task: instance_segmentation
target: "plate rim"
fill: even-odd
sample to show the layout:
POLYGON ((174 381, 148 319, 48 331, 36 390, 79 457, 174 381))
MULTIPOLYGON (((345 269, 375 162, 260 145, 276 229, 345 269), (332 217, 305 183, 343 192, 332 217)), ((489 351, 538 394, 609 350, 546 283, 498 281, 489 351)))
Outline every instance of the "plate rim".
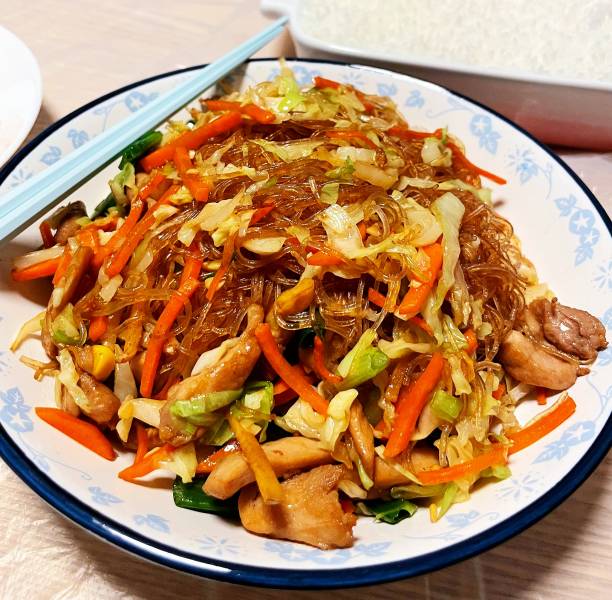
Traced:
MULTIPOLYGON (((518 534, 541 519, 567 499, 591 474, 604 458, 612 444, 612 414, 589 449, 561 480, 543 496, 516 513, 485 531, 448 547, 419 556, 368 567, 336 568, 320 570, 310 569, 279 569, 256 567, 212 558, 206 558, 180 550, 143 536, 99 512, 73 496, 36 467, 0 424, 0 455, 9 468, 40 497, 64 516, 99 538, 144 559, 184 572, 232 583, 275 588, 322 589, 344 588, 384 583, 427 573, 449 566, 492 548, 518 534)), ((0 184, 4 182, 17 165, 56 130, 95 106, 122 93, 151 82, 196 70, 203 64, 162 73, 128 84, 105 94, 79 107, 45 129, 13 156, 0 170, 0 184)), ((583 191, 602 219, 610 235, 612 235, 612 221, 603 207, 588 187, 566 163, 544 144, 509 119, 477 101, 425 79, 408 76, 465 100, 489 112, 526 136, 558 163, 583 191)), ((390 70, 347 62, 322 59, 304 59, 287 57, 289 61, 313 64, 332 64, 398 74, 390 70)), ((275 62, 277 58, 257 58, 245 62, 275 62)))
POLYGON ((32 103, 31 108, 25 121, 16 138, 3 150, 0 149, 0 167, 6 166, 9 160, 14 156, 16 151, 32 130, 40 112, 42 106, 43 94, 42 77, 39 63, 33 52, 25 42, 10 29, 4 26, 0 25, 0 35, 4 34, 9 38, 11 38, 20 46, 24 56, 31 62, 32 70, 32 75, 35 81, 36 89, 36 95, 32 103))

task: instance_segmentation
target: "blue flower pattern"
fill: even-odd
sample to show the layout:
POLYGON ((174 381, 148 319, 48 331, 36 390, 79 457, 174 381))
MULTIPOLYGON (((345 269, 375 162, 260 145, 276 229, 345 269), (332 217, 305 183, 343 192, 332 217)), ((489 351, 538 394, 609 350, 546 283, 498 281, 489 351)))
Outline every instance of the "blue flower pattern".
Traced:
POLYGON ((89 136, 87 132, 83 130, 78 130, 73 128, 69 130, 67 136, 71 141, 74 148, 77 148, 81 146, 89 140, 89 136))
POLYGON ((128 109, 132 112, 136 111, 157 97, 158 93, 145 94, 138 91, 134 91, 129 93, 126 97, 124 101, 128 109))
POLYGON ((102 506, 108 506, 119 503, 123 502, 121 499, 109 493, 103 491, 101 487, 97 486, 93 486, 88 488, 93 502, 102 506))
POLYGON ((161 517, 161 516, 149 513, 150 514, 142 515, 139 514, 134 516, 134 521, 137 525, 141 526, 145 526, 155 531, 163 533, 170 533, 170 528, 168 520, 161 517))
POLYGON ((501 499, 511 499, 515 501, 518 501, 529 497, 541 489, 541 479, 539 473, 529 473, 519 478, 511 478, 504 483, 497 493, 497 497, 501 499))
POLYGON ((45 153, 43 155, 40 160, 47 165, 52 165, 60 159, 62 155, 62 151, 59 146, 54 145, 49 147, 49 150, 45 153))
POLYGON ((25 433, 33 430, 33 423, 29 415, 31 408, 25 404, 23 396, 21 392, 18 388, 14 387, 4 391, 0 391, 0 399, 3 405, 0 411, 0 421, 18 433, 25 433))
POLYGON ((392 83, 390 84, 383 83, 379 83, 377 86, 377 91, 378 95, 391 97, 397 94, 398 90, 396 85, 392 83))
POLYGON ((569 427, 562 435, 560 439, 546 445, 545 450, 536 457, 534 464, 542 463, 552 460, 561 460, 569 451, 572 446, 585 442, 594 437, 595 433, 595 423, 592 421, 581 421, 569 427))
POLYGON ((425 100, 420 90, 412 90, 408 96, 405 102, 405 106, 413 108, 422 108, 425 104, 425 100))
POLYGON ((287 561, 300 563, 309 562, 319 565, 340 565, 359 557, 364 557, 374 558, 384 555, 388 550, 392 542, 383 542, 368 544, 356 544, 353 548, 330 551, 325 551, 296 544, 287 542, 266 541, 264 545, 264 549, 269 552, 277 555, 281 558, 287 561))
MULTIPOLYGON (((579 238, 579 244, 575 250, 575 266, 579 266, 586 261, 592 259, 594 255, 594 248, 600 238, 599 230, 594 227, 595 221, 595 217, 593 213, 590 209, 583 209, 578 206, 576 197, 571 194, 568 196, 555 199, 555 203, 562 217, 569 217, 568 222, 568 227, 570 232, 579 238)), ((612 279, 608 283, 612 288, 612 279)))
POLYGON ((497 153, 498 141, 501 135, 494 131, 493 128, 491 119, 488 115, 482 114, 475 114, 470 121, 470 132, 479 139, 479 147, 483 148, 492 154, 497 153))
POLYGON ((13 188, 17 186, 33 176, 33 172, 27 171, 20 167, 20 168, 11 175, 9 187, 13 188))
POLYGON ((210 536, 206 536, 198 540, 196 540, 202 550, 208 552, 212 552, 218 556, 236 556, 239 552, 239 547, 227 538, 222 538, 218 539, 210 536))
POLYGON ((606 263, 597 267, 597 273, 593 280, 596 285, 598 289, 602 289, 607 288, 608 290, 612 290, 612 259, 606 263))

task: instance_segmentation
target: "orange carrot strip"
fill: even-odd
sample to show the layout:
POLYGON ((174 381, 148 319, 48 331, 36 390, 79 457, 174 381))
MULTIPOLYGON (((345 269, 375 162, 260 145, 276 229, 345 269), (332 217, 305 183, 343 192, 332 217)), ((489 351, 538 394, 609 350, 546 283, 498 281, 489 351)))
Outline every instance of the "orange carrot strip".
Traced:
POLYGON ((478 341, 475 333, 473 329, 470 328, 463 332, 463 333, 468 345, 467 346, 466 351, 470 356, 475 352, 478 346, 478 341))
POLYGON ((53 285, 56 286, 65 274, 70 264, 72 257, 70 250, 68 245, 66 245, 62 256, 60 262, 54 275, 52 281, 53 285))
POLYGON ((234 250, 235 235, 231 235, 227 240, 224 246, 223 251, 221 265, 211 280, 211 284, 207 292, 206 297, 209 302, 212 302, 213 298, 220 287, 229 269, 234 250))
POLYGON ((146 200, 166 179, 165 175, 160 172, 155 172, 151 177, 147 183, 142 186, 139 191, 138 198, 142 200, 146 200))
POLYGON ((93 253, 91 261, 92 266, 96 269, 100 269, 108 251, 100 245, 98 234, 98 227, 94 225, 89 225, 81 229, 75 236, 80 245, 88 247, 92 249, 93 253))
POLYGON ((52 247, 55 243, 55 239, 49 222, 45 220, 46 221, 42 221, 39 227, 39 230, 44 247, 48 248, 52 247))
POLYGON ((344 259, 336 254, 326 250, 324 251, 319 251, 315 253, 308 257, 307 262, 309 265, 318 266, 338 266, 344 264, 344 259))
POLYGON ((21 269, 13 269, 11 272, 12 279, 17 282, 27 281, 47 277, 53 276, 56 272, 61 261, 61 257, 48 259, 21 269))
POLYGON ((174 154, 174 149, 179 146, 185 147, 188 150, 195 150, 201 146, 210 139, 232 130, 238 127, 242 120, 241 114, 236 111, 231 111, 222 115, 216 119, 196 129, 185 132, 173 140, 144 157, 141 161, 142 168, 147 172, 151 171, 153 168, 162 166, 173 158, 174 154))
POLYGON ((104 251, 109 255, 125 242, 128 236, 136 225, 142 213, 144 206, 144 202, 139 196, 132 202, 129 214, 121 226, 107 243, 104 247, 104 251))
POLYGON ((153 399, 160 400, 166 400, 169 390, 173 385, 179 381, 179 378, 176 376, 170 376, 166 381, 163 386, 153 397, 153 399))
POLYGON ((332 130, 326 130, 325 133, 326 136, 333 139, 356 139, 361 141, 367 146, 372 149, 377 150, 377 145, 363 132, 358 130, 342 129, 336 129, 332 130))
POLYGON ((328 403, 311 385, 300 370, 289 364, 283 356, 272 334, 270 327, 267 323, 262 323, 256 327, 255 335, 264 355, 273 369, 301 398, 310 403, 313 408, 321 414, 326 415, 328 403))
POLYGON ((343 378, 342 377, 331 372, 325 365, 325 355, 324 344, 322 340, 319 336, 315 336, 314 340, 313 365, 315 372, 320 379, 336 384, 341 382, 343 378))
POLYGON ((539 387, 538 387, 536 391, 536 397, 538 405, 546 405, 547 401, 547 393, 545 388, 539 387))
POLYGON ((443 258, 443 251, 440 243, 435 243, 425 247, 423 249, 430 259, 430 265, 427 277, 427 281, 416 287, 412 284, 399 306, 398 311, 405 316, 415 316, 421 309, 434 284, 442 266, 443 258))
POLYGON ((199 462, 196 468, 196 473, 200 474, 209 473, 218 465, 225 456, 232 454, 240 450, 240 444, 234 439, 229 442, 224 446, 199 462))
POLYGON ((570 396, 566 396, 558 401, 548 410, 538 417, 532 422, 518 432, 512 433, 507 436, 513 443, 509 450, 509 454, 513 454, 531 445, 552 431, 572 415, 576 409, 576 404, 570 396))
POLYGON ((194 167, 189 155, 188 149, 180 146, 176 146, 174 154, 174 162, 178 172, 183 182, 197 202, 206 202, 208 199, 209 189, 208 185, 198 174, 188 172, 194 167))
POLYGON ((275 121, 275 115, 271 112, 256 105, 251 103, 242 105, 240 103, 236 102, 221 100, 206 100, 206 104, 209 109, 215 111, 222 111, 229 110, 238 111, 250 117, 257 122, 263 124, 268 124, 275 121))
POLYGON ((138 478, 142 477, 160 468, 160 464, 164 461, 169 459, 174 451, 174 447, 169 444, 159 447, 145 455, 140 461, 124 469, 118 473, 118 477, 127 481, 133 482, 138 478))
POLYGON ((108 316, 103 315, 101 316, 95 316, 91 318, 89 328, 88 334, 90 340, 94 342, 98 340, 103 337, 107 330, 108 326, 108 316))
MULTIPOLYGON (((368 288, 368 300, 378 307, 382 308, 384 307, 387 299, 385 295, 372 288, 368 288)), ((388 310, 390 312, 394 312, 397 307, 392 305, 388 310)))
POLYGON ((275 206, 265 206, 255 210, 252 216, 249 225, 253 225, 262 220, 273 210, 274 210, 275 206))
POLYGON ((492 396, 497 400, 499 400, 506 392, 506 387, 504 383, 500 383, 498 387, 494 392, 493 390, 492 396))
POLYGON ((134 465, 142 461, 148 451, 148 438, 146 430, 144 426, 140 423, 136 423, 137 443, 137 449, 134 461, 134 465))
POLYGON ((390 437, 384 452, 385 457, 394 457, 407 448, 419 417, 430 396, 441 377, 445 362, 441 353, 435 352, 425 369, 411 385, 404 385, 400 391, 399 397, 396 406, 396 412, 390 437))
POLYGON ((469 475, 479 474, 483 470, 496 465, 505 464, 507 461, 505 447, 501 444, 495 444, 491 449, 472 459, 450 467, 421 471, 415 473, 422 484, 427 485, 433 485, 450 482, 469 475))
POLYGON ((457 145, 455 145, 451 140, 447 140, 446 144, 451 150, 455 159, 466 168, 475 172, 479 175, 495 182, 501 185, 508 183, 505 179, 479 167, 470 162, 457 145))
POLYGON ((144 218, 137 223, 126 238, 123 244, 119 249, 106 268, 106 272, 109 277, 119 274, 125 266, 131 257, 135 249, 148 230, 155 224, 155 218, 154 214, 157 209, 168 202, 170 197, 181 187, 177 185, 172 185, 164 194, 147 212, 144 218))
POLYGON ((152 393, 158 366, 160 361, 164 342, 174 322, 199 285, 197 279, 203 262, 190 256, 187 259, 185 268, 191 276, 181 283, 178 290, 173 293, 163 310, 155 325, 146 351, 140 386, 141 395, 149 398, 152 393), (191 261, 195 262, 194 266, 186 264, 191 261))
POLYGON ((433 331, 429 324, 421 317, 417 316, 413 316, 409 321, 424 331, 429 335, 433 336, 433 331))
POLYGON ((110 442, 98 428, 92 424, 84 421, 60 409, 56 408, 36 407, 35 412, 39 418, 80 444, 104 458, 111 461, 115 459, 116 455, 110 442))
POLYGON ((360 221, 358 225, 358 227, 362 240, 366 240, 365 239, 367 235, 367 226, 365 222, 366 221, 360 221))

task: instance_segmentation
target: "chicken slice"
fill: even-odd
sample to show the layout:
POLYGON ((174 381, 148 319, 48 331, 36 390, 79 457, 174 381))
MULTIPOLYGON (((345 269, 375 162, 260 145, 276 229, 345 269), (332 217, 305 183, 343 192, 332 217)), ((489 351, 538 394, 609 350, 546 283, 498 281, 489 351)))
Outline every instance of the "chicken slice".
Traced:
POLYGON ((578 364, 568 360, 564 360, 547 352, 522 333, 513 330, 503 340, 497 357, 507 372, 517 381, 554 390, 563 390, 572 386, 575 382, 578 375, 582 373, 578 364))
POLYGON ((264 503, 255 485, 248 487, 241 492, 238 504, 241 521, 244 527, 251 532, 272 537, 302 542, 323 549, 351 547, 353 540, 352 530, 357 520, 353 514, 344 512, 340 504, 337 487, 344 475, 345 469, 342 465, 325 465, 295 476, 281 483, 285 497, 282 503, 270 505, 264 503))
POLYGON ((106 424, 110 422, 115 418, 121 403, 117 396, 104 384, 100 382, 88 373, 82 373, 79 378, 78 384, 86 395, 89 402, 89 409, 81 408, 82 412, 99 424, 106 424))
MULTIPOLYGON (((584 360, 594 360, 597 356, 597 352, 606 348, 607 344, 605 333, 605 328, 599 320, 586 311, 565 306, 555 300, 551 301, 541 298, 534 301, 528 306, 527 310, 541 326, 541 331, 545 339, 560 350, 584 360)), ((530 319, 528 323, 534 321, 530 319)))
MULTIPOLYGON (((262 447, 277 476, 286 475, 293 472, 333 462, 330 452, 324 448, 319 441, 297 436, 281 439, 263 444, 262 447)), ((242 488, 255 480, 254 474, 241 453, 232 453, 225 457, 215 468, 209 476, 203 486, 204 492, 219 499, 227 499, 233 495, 242 488)))

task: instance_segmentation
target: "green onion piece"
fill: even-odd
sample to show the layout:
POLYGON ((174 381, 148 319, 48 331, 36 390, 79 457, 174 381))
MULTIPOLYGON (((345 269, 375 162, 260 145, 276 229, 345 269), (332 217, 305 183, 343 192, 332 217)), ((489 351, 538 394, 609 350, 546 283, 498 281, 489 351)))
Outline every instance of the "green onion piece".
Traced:
POLYGON ((442 390, 437 390, 434 395, 431 402, 431 409, 438 417, 447 421, 454 421, 459 415, 462 409, 462 401, 448 393, 442 390))
POLYGON ((73 312, 73 305, 69 302, 65 307, 53 321, 51 325, 51 333, 53 340, 57 343, 67 345, 76 345, 80 346, 84 344, 86 340, 86 334, 84 328, 81 323, 77 323, 76 319, 73 312))
POLYGON ((389 500, 391 501, 380 500, 368 502, 361 502, 357 504, 363 514, 375 517, 376 521, 382 521, 391 524, 396 524, 403 520, 412 516, 416 511, 418 507, 410 501, 402 499, 389 500))
POLYGON ((450 482, 446 487, 444 494, 440 503, 438 509, 436 517, 435 516, 436 521, 440 519, 447 512, 454 502, 454 501, 459 490, 459 488, 454 482, 450 482))
POLYGON ((192 510, 229 516, 237 516, 237 504, 235 499, 231 499, 223 501, 219 500, 208 495, 202 490, 202 480, 196 481, 189 483, 183 483, 180 477, 176 477, 173 486, 173 499, 176 506, 192 510))
POLYGON ((389 357, 377 348, 369 346, 355 355, 349 369, 348 373, 341 383, 338 385, 338 389, 343 390, 353 388, 373 378, 386 368, 389 363, 389 357))
POLYGON ((205 426, 211 424, 211 419, 216 422, 216 415, 212 415, 213 412, 230 404, 239 398, 242 393, 242 388, 236 390, 222 391, 205 393, 197 395, 188 400, 178 400, 173 403, 170 410, 173 416, 182 418, 194 425, 201 426, 205 426))
POLYGON ((122 153, 122 156, 119 168, 123 169, 127 163, 133 163, 155 146, 157 146, 161 141, 163 136, 161 132, 155 131, 149 131, 127 146, 122 153))
POLYGON ((93 220, 107 213, 109 209, 116 206, 116 201, 114 196, 111 192, 109 195, 96 206, 93 211, 91 218, 93 220))
POLYGON ((480 473, 480 477, 483 478, 492 477, 501 480, 506 479, 512 475, 510 468, 506 465, 495 465, 486 469, 480 473))

